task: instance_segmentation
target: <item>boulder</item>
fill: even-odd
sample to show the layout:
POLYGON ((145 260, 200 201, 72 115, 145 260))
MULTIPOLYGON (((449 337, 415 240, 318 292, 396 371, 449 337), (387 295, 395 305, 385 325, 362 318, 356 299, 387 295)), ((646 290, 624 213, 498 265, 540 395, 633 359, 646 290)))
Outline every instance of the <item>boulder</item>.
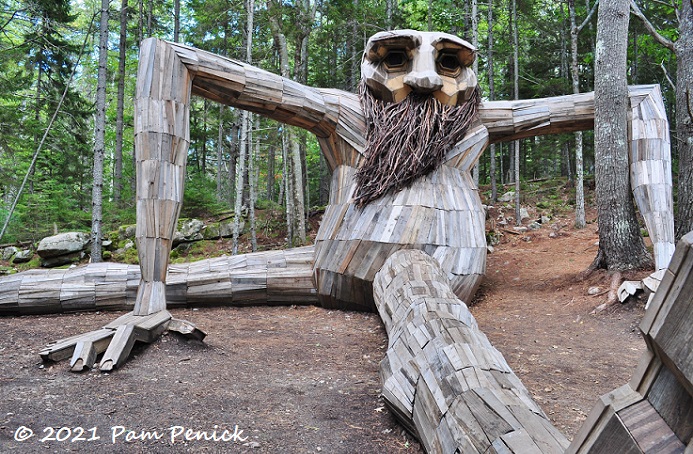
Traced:
POLYGON ((505 203, 513 201, 515 198, 515 193, 514 191, 510 191, 505 193, 500 197, 499 196, 498 201, 501 202, 505 203))
POLYGON ((220 238, 220 223, 214 223, 206 226, 202 233, 205 240, 215 240, 220 238))
MULTIPOLYGON (((224 238, 229 238, 233 236, 233 228, 234 222, 232 221, 220 222, 220 236, 224 238)), ((245 223, 242 219, 239 224, 239 230, 241 233, 244 229, 245 223)))
POLYGON ((41 267, 51 268, 74 263, 78 262, 83 259, 86 255, 84 251, 77 251, 72 253, 51 257, 41 259, 41 267))
POLYGON ((27 250, 22 250, 16 253, 12 259, 12 263, 24 263, 29 262, 32 258, 33 256, 33 252, 29 249, 25 249, 27 250))
POLYGON ((203 221, 195 219, 191 219, 183 222, 179 225, 179 229, 174 233, 173 244, 174 247, 181 243, 203 240, 204 238, 202 233, 205 227, 205 225, 203 221))
POLYGON ((83 251, 90 242, 90 235, 82 232, 68 232, 42 239, 39 244, 37 250, 38 255, 43 259, 47 259, 60 256, 74 254, 83 251))
POLYGON ((117 232, 117 237, 119 242, 128 239, 134 239, 136 235, 136 225, 132 224, 134 225, 120 226, 117 232))
POLYGON ((6 261, 10 261, 15 254, 19 252, 19 249, 13 246, 9 246, 3 249, 2 248, 1 254, 2 260, 6 261))

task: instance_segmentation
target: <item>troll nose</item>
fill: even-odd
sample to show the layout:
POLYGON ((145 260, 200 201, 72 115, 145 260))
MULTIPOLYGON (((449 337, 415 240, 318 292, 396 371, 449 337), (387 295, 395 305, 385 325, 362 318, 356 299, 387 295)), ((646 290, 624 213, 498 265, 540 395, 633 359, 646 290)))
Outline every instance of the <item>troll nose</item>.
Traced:
POLYGON ((443 85, 441 77, 435 71, 418 71, 406 75, 404 79, 404 83, 410 86, 415 92, 422 93, 430 93, 441 89, 443 85))

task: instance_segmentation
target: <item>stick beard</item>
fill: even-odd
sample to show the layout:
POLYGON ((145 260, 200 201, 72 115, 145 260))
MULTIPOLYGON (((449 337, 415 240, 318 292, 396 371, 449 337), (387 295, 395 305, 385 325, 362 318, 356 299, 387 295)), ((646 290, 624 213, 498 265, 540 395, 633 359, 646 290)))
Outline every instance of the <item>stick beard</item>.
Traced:
POLYGON ((462 105, 456 106, 443 105, 431 95, 410 94, 406 99, 398 103, 388 103, 376 99, 362 79, 359 88, 359 93, 363 110, 366 117, 367 141, 363 161, 356 175, 356 188, 354 199, 357 206, 362 207, 384 195, 393 193, 410 186, 417 179, 432 172, 442 163, 447 152, 456 144, 463 139, 472 122, 476 119, 480 97, 478 87, 474 92, 472 98, 462 105))

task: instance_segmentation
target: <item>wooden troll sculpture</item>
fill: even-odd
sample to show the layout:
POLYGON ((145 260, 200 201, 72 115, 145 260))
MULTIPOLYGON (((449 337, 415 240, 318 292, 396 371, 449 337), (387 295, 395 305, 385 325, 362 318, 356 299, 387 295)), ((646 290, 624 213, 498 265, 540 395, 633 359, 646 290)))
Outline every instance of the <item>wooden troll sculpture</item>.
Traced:
MULTIPOLYGON (((71 357, 73 371, 91 367, 101 352, 100 370, 110 370, 125 361, 135 340, 152 342, 165 328, 202 336, 193 324, 170 318, 168 306, 193 303, 252 304, 291 302, 316 303, 332 308, 379 311, 389 336, 389 348, 381 366, 383 393, 390 408, 429 452, 562 452, 569 446, 566 438, 553 427, 498 351, 487 340, 463 302, 473 295, 485 271, 486 249, 483 206, 469 173, 488 143, 593 128, 593 93, 523 101, 480 102, 476 76, 471 69, 476 50, 469 43, 449 34, 406 30, 378 33, 369 39, 363 56, 360 94, 308 87, 252 66, 175 43, 149 38, 142 43, 135 103, 135 139, 137 170, 137 239, 140 267, 98 263, 73 271, 29 272, 4 279, 0 297, 0 311, 25 313, 112 307, 135 307, 133 311, 99 330, 49 345, 40 355, 55 360, 71 357), (169 253, 182 201, 189 135, 189 107, 191 93, 314 132, 332 173, 330 200, 313 247, 248 254, 169 267, 169 253)), ((631 170, 634 193, 653 240, 657 267, 665 269, 674 250, 668 127, 658 86, 631 87, 631 170)))

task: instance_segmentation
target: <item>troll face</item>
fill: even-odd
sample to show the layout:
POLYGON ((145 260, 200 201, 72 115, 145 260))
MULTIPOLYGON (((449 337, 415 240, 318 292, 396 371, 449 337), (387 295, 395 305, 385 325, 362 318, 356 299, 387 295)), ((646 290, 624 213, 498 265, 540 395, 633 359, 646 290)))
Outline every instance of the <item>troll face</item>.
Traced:
POLYGON ((469 43, 453 35, 435 32, 422 32, 411 30, 401 30, 376 33, 370 38, 365 49, 361 67, 362 78, 375 97, 385 102, 401 102, 412 92, 433 95, 441 104, 451 106, 463 104, 471 99, 477 86, 476 76, 470 67, 475 59, 475 48, 469 43))
POLYGON ((475 120, 480 97, 475 74, 469 66, 475 58, 474 49, 469 43, 452 35, 405 30, 379 33, 370 38, 365 50, 362 66, 362 77, 359 93, 367 125, 367 142, 363 160, 356 175, 355 203, 362 207, 386 194, 393 193, 408 187, 419 178, 435 170, 444 160, 446 155, 454 145, 463 139, 468 129, 475 120))

